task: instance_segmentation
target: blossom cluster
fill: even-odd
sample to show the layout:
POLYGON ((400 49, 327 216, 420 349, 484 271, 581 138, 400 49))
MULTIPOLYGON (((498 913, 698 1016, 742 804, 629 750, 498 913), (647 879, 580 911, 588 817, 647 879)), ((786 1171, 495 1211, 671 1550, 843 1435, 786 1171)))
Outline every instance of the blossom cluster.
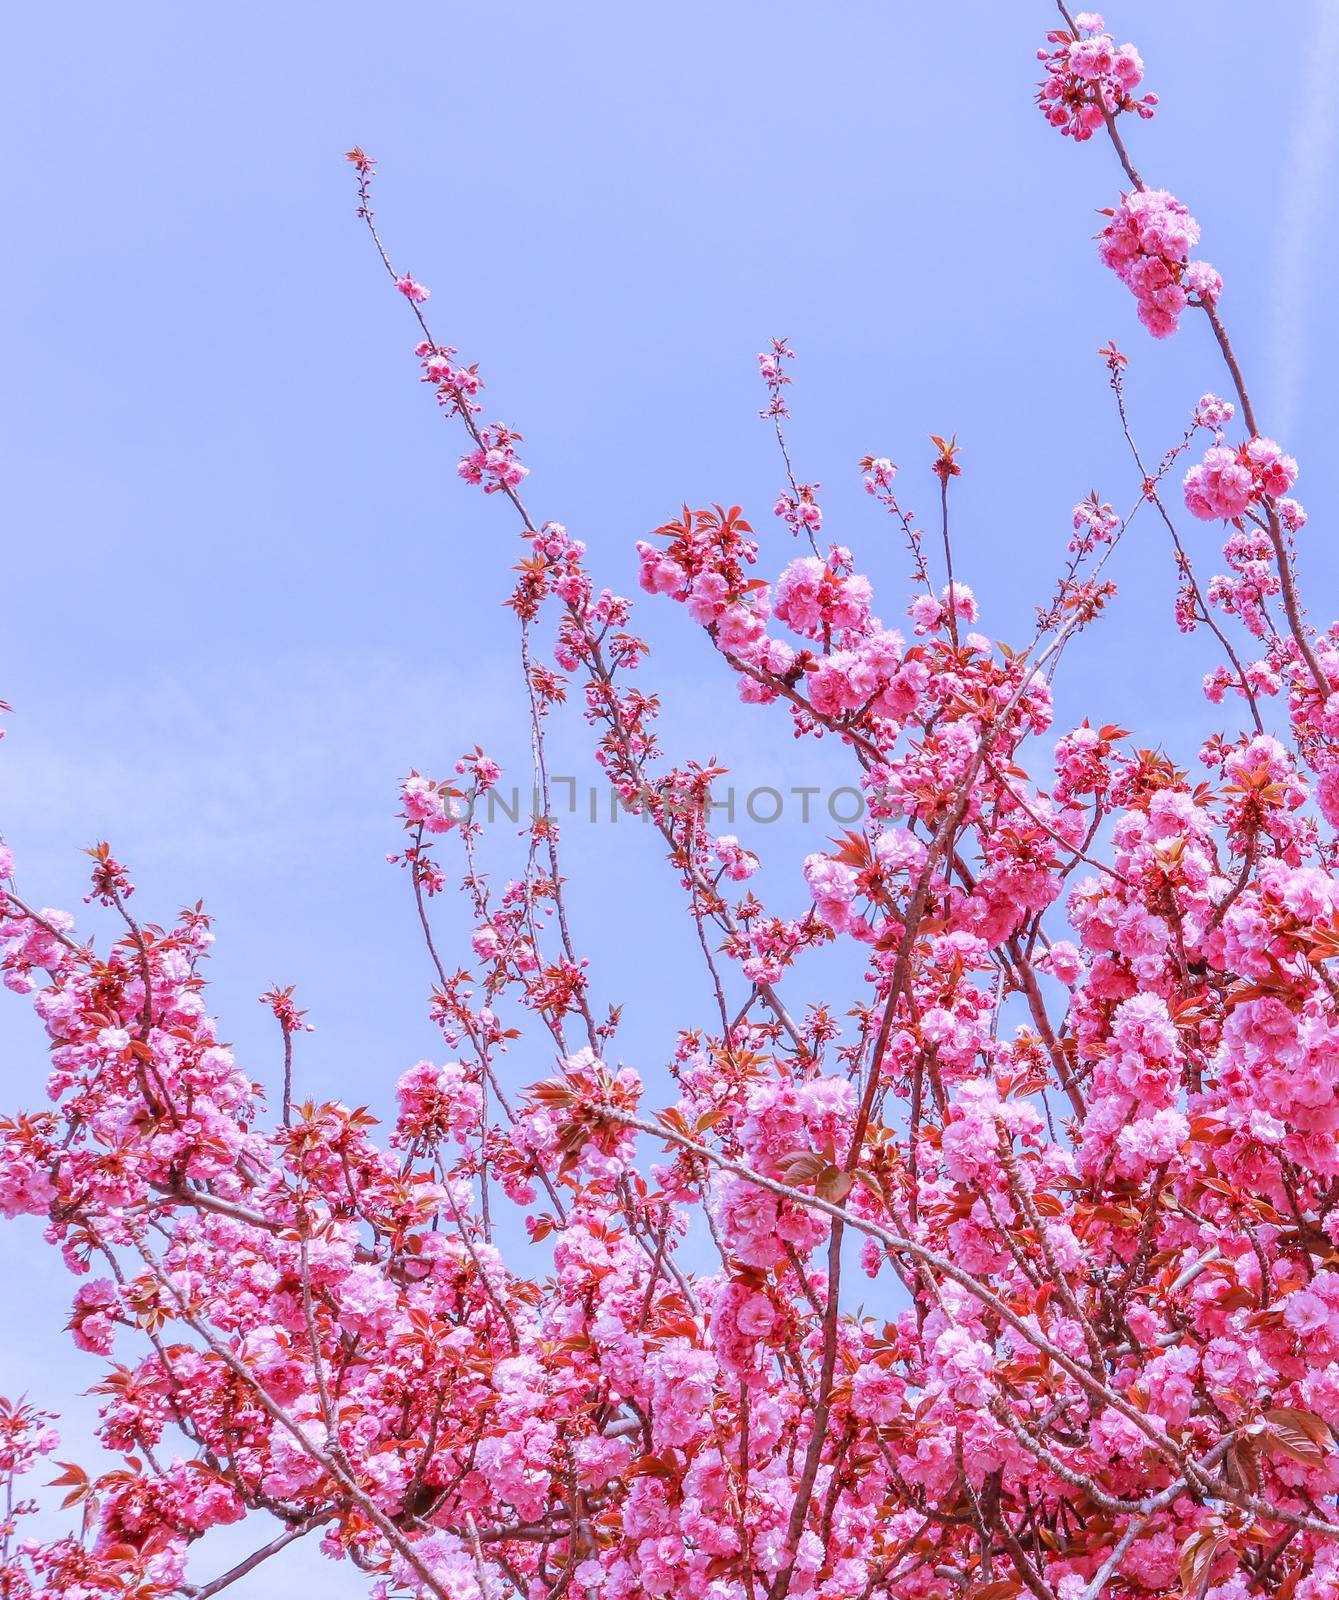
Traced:
MULTIPOLYGON (((725 674, 866 798, 861 823, 786 865, 712 819, 716 758, 668 760, 631 600, 595 580, 584 542, 526 509, 513 429, 477 424, 478 370, 428 333, 421 285, 395 277, 419 324, 422 375, 466 443, 461 476, 503 498, 521 539, 508 607, 518 632, 535 795, 548 800, 550 729, 572 706, 614 795, 661 850, 701 988, 674 981, 672 1036, 638 1044, 581 948, 561 825, 547 802, 504 838, 480 820, 502 769, 477 745, 441 777, 411 771, 396 800, 397 853, 439 1048, 399 1072, 384 1132, 368 1108, 304 1095, 310 1027, 290 985, 266 991, 284 1053, 270 1070, 229 1047, 206 999, 212 928, 201 907, 149 922, 126 863, 97 844, 82 919, 22 899, 0 845, 0 974, 46 1035, 48 1074, 0 1124, 0 1213, 38 1219, 73 1280, 67 1333, 92 1364, 107 1471, 60 1462, 66 1530, 39 1539, 26 1480, 57 1445, 47 1413, 0 1402, 0 1593, 18 1600, 166 1600, 219 1593, 301 1537, 366 1578, 373 1600, 1017 1600, 1329 1600, 1339 1583, 1339 626, 1318 632, 1298 601, 1296 462, 1260 432, 1221 322, 1235 402, 1207 394, 1161 457, 1142 456, 1114 344, 1102 351, 1135 471, 1133 511, 1093 491, 1058 518, 1059 580, 1023 641, 992 637, 993 600, 965 582, 951 514, 969 459, 938 435, 920 473, 942 516, 936 545, 900 496, 918 471, 864 455, 863 486, 906 541, 912 588, 887 608, 851 545, 832 543, 782 433, 793 356, 781 340, 759 359, 786 474, 778 509, 811 552, 757 533, 739 505, 686 506, 637 545, 641 588, 680 604, 725 674), (1209 703, 1238 712, 1183 760, 1098 717, 1055 725, 1054 674, 1099 632, 1127 526, 1141 512, 1171 535, 1178 624, 1213 633, 1209 703), (1201 582, 1165 485, 1203 430, 1214 442, 1183 478, 1190 513, 1226 524, 1222 571, 1201 582), (264 1522, 248 1558, 206 1578, 213 1528, 264 1522)), ((1199 231, 1178 201, 1136 183, 1102 240, 1155 335, 1192 307, 1218 318, 1216 278, 1189 259, 1199 231)), ((1139 56, 1084 13, 1045 50, 1047 118, 1080 140, 1104 127, 1130 176, 1116 114, 1138 111, 1139 56)), ((592 909, 639 930, 635 954, 667 989, 661 917, 604 886, 592 909)), ((371 226, 372 161, 355 150, 360 217, 371 226)))
POLYGON ((1218 443, 1186 475, 1184 484, 1187 509, 1198 519, 1232 521, 1267 499, 1280 500, 1286 496, 1298 476, 1297 462, 1283 452, 1273 439, 1254 437, 1235 450, 1218 443))
POLYGON ((1190 304, 1214 305, 1222 291, 1222 278, 1207 262, 1190 260, 1190 254, 1201 238, 1198 223, 1182 203, 1166 191, 1139 189, 1125 195, 1099 236, 1099 251, 1104 264, 1111 268, 1135 296, 1141 322, 1156 337, 1163 338, 1176 331, 1181 315, 1190 304))
POLYGON ((1083 12, 1074 17, 1078 36, 1066 30, 1053 31, 1037 54, 1047 74, 1037 92, 1037 102, 1050 125, 1079 142, 1086 141, 1103 128, 1106 118, 1132 111, 1145 120, 1153 116, 1158 97, 1150 93, 1136 99, 1133 92, 1143 80, 1144 64, 1133 44, 1116 45, 1099 13, 1083 12))

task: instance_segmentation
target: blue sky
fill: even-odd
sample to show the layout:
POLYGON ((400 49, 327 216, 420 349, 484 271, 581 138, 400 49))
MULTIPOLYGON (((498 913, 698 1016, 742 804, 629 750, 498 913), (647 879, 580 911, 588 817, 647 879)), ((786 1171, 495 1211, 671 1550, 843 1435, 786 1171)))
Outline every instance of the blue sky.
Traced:
MULTIPOLYGON (((395 781, 412 766, 439 772, 476 740, 524 775, 515 637, 499 604, 516 545, 505 507, 457 483, 457 443, 416 381, 412 327, 355 221, 345 149, 356 140, 379 159, 378 214, 395 259, 433 287, 433 326, 485 372, 487 412, 522 430, 531 508, 584 536, 605 582, 634 589, 633 541, 686 501, 745 504, 775 572, 791 552, 769 509, 781 482, 754 359, 773 333, 797 347, 791 438, 801 478, 822 481, 828 533, 858 550, 878 580, 884 618, 900 615, 906 561, 860 489, 855 460, 869 450, 900 461, 905 498, 929 511, 928 433, 957 431, 963 445, 956 563, 997 636, 1018 641, 1053 578, 1073 502, 1093 487, 1123 507, 1135 492, 1096 349, 1112 336, 1135 358, 1129 389, 1143 444, 1156 456, 1200 393, 1225 382, 1199 321, 1161 346, 1138 329, 1129 293, 1099 266, 1090 237, 1121 186, 1109 151, 1059 140, 1031 105, 1035 47, 1055 16, 1047 5, 862 3, 454 4, 412 9, 241 2, 227 7, 27 7, 10 15, 5 343, 8 540, 0 693, 17 707, 0 758, 0 819, 32 899, 79 907, 86 844, 106 837, 133 867, 146 916, 202 896, 217 916, 214 1003, 249 1072, 271 1077, 278 1053, 256 996, 273 981, 296 982, 318 1030, 300 1049, 303 1090, 383 1107, 397 1073, 440 1048, 422 1014, 428 979, 393 850, 395 781)), ((1246 0, 1202 10, 1139 0, 1107 13, 1113 32, 1140 45, 1161 112, 1133 131, 1139 167, 1196 213, 1263 421, 1302 462, 1303 578, 1324 620, 1339 568, 1327 530, 1335 486, 1326 430, 1337 332, 1320 295, 1334 277, 1337 229, 1321 203, 1331 183, 1339 25, 1319 0, 1273 26, 1246 0)), ((570 829, 576 937, 592 958, 597 997, 626 1004, 625 1056, 653 1076, 677 1025, 707 1016, 691 935, 646 829, 570 829), (630 932, 665 952, 654 976, 630 932)), ((1120 721, 1189 761, 1213 719, 1197 695, 1205 652, 1173 634, 1168 553, 1153 521, 1136 523, 1114 569, 1122 594, 1105 625, 1065 657, 1060 718, 1120 721)), ((638 607, 673 757, 720 755, 743 787, 844 781, 840 751, 792 745, 783 717, 742 711, 682 611, 661 600, 638 607)), ((25 1313, 6 1341, 0 1387, 67 1410, 77 1447, 96 1369, 59 1335, 72 1285, 27 1226, 0 1228, 0 1261, 25 1313)), ((793 815, 752 833, 782 906, 801 903, 798 859, 834 829, 793 815)), ((42 1039, 21 1003, 0 1007, 6 1109, 41 1097, 42 1039)), ((233 1591, 262 1600, 319 1570, 324 1594, 362 1594, 364 1584, 298 1548, 233 1591)), ((580 727, 559 737, 554 768, 591 778, 580 727)), ((1212 571, 1211 533, 1193 527, 1190 547, 1212 571)), ((550 1068, 520 1053, 516 1083, 550 1068)))

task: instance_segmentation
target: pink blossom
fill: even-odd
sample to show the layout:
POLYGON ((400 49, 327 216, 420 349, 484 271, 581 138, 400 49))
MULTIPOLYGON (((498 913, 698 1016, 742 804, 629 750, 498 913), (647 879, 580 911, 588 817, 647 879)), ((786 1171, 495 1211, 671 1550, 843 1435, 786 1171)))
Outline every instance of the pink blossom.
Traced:
POLYGON ((1137 297, 1140 319, 1155 337, 1165 337, 1176 329, 1179 317, 1193 296, 1213 300, 1221 292, 1221 278, 1203 263, 1190 263, 1189 254, 1199 240, 1200 227, 1185 207, 1166 191, 1140 189, 1126 195, 1099 237, 1100 255, 1137 297))

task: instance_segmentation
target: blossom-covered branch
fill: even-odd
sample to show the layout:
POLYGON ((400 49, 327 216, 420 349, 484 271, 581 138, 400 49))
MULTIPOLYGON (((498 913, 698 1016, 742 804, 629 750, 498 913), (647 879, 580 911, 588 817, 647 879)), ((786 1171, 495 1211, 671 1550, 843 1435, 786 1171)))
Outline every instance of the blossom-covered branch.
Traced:
MULTIPOLYGON (((89 928, 20 896, 0 846, 0 945, 6 986, 30 999, 51 1044, 46 1107, 0 1121, 0 1211, 38 1217, 76 1279, 69 1334, 102 1364, 100 1440, 121 1464, 97 1476, 62 1461, 66 1537, 24 1537, 29 1474, 57 1448, 53 1419, 30 1403, 0 1405, 0 1593, 18 1597, 212 1597, 305 1538, 364 1573, 374 1600, 627 1600, 644 1595, 708 1600, 1323 1599, 1339 1587, 1339 695, 1339 631, 1311 625, 1299 597, 1297 461, 1261 430, 1225 321, 1230 289, 1197 252, 1202 231, 1184 202, 1142 180, 1125 132, 1157 115, 1138 51, 1064 5, 1040 52, 1044 119, 1081 146, 1107 135, 1129 187, 1107 209, 1096 245, 1155 339, 1207 325, 1230 399, 1206 392, 1162 450, 1140 444, 1115 341, 1099 352, 1136 479, 1057 512, 1057 577, 1022 648, 992 637, 953 509, 971 449, 936 434, 915 470, 873 451, 857 458, 866 491, 908 547, 909 594, 878 598, 849 531, 840 542, 787 437, 795 352, 773 339, 758 364, 784 476, 766 533, 732 500, 659 512, 636 554, 642 589, 681 606, 716 671, 783 736, 824 743, 834 775, 864 795, 865 819, 759 892, 755 842, 713 829, 714 758, 667 755, 631 599, 600 585, 581 539, 530 512, 521 434, 487 412, 482 371, 432 332, 428 288, 395 265, 373 214, 375 162, 353 149, 359 216, 413 321, 420 376, 458 440, 460 479, 498 501, 519 539, 511 593, 536 812, 509 835, 482 820, 503 772, 477 744, 440 777, 413 771, 399 786, 397 851, 443 1059, 409 1066, 384 1133, 365 1108, 301 1098, 311 1028, 290 986, 265 993, 281 1034, 271 1097, 221 1042, 205 996, 210 920, 198 905, 164 927, 140 915, 131 874, 105 843, 92 849, 89 928), (616 802, 651 822, 702 978, 658 1057, 629 1060, 621 1005, 580 951, 582 885, 565 877, 548 730, 574 707, 616 802), (1126 528, 1141 514, 1172 544, 1171 634, 1207 628, 1219 657, 1202 685, 1218 729, 1178 761, 1101 718, 1055 729, 1052 682, 1074 648, 1121 652, 1106 617, 1126 528), (192 1547, 213 1526, 255 1521, 253 1552, 225 1572, 201 1573, 192 1547), (825 993, 812 952, 836 944, 856 959, 858 994, 825 993), (1202 525, 1222 527, 1222 570, 1204 578, 1202 525), (502 1208, 523 1216, 528 1247, 500 1251, 502 1208), (933 497, 932 537, 905 498, 909 479, 933 497), (469 921, 468 947, 442 930, 443 902, 469 921)), ((660 970, 654 922, 638 955, 660 970)))

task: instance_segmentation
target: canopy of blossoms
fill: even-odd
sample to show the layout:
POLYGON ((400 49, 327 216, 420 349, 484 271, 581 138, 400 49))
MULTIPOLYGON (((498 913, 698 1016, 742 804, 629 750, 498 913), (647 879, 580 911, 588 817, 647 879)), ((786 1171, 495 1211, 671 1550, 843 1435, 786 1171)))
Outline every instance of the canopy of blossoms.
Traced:
POLYGON ((95 925, 23 897, 0 847, 0 943, 6 987, 31 1003, 51 1042, 46 1102, 29 1074, 0 1130, 0 1211, 40 1217, 74 1279, 69 1337, 100 1360, 101 1441, 122 1463, 96 1477, 61 1459, 46 1396, 0 1405, 0 1597, 141 1600, 218 1594, 299 1538, 361 1571, 375 1599, 787 1600, 1324 1599, 1339 1587, 1339 862, 1339 629, 1309 623, 1297 587, 1298 463, 1261 430, 1223 318, 1230 298, 1185 203, 1141 178, 1125 139, 1156 111, 1138 51, 1065 8, 1042 48, 1039 108, 1063 136, 1110 146, 1119 164, 1094 252, 1128 288, 1153 337, 1204 329, 1208 393, 1165 448, 1145 450, 1125 402, 1126 354, 1102 352, 1136 487, 1124 510, 1093 495, 1074 507, 1058 577, 1022 647, 991 639, 984 605, 953 573, 957 443, 940 439, 914 469, 936 505, 924 531, 887 456, 862 460, 865 488, 910 555, 911 592, 878 597, 850 548, 826 542, 817 486, 796 481, 785 437, 792 350, 777 341, 759 365, 787 476, 769 541, 731 504, 677 511, 638 546, 642 588, 681 606, 743 698, 783 736, 822 741, 835 779, 862 787, 868 820, 791 870, 786 908, 761 902, 749 842, 713 833, 707 800, 719 767, 665 757, 631 601, 600 586, 579 538, 531 513, 517 432, 485 416, 481 375, 429 326, 427 288, 392 265, 372 214, 373 160, 354 149, 359 215, 415 325, 423 380, 460 443, 460 478, 495 498, 520 539, 511 609, 530 713, 534 787, 548 797, 547 730, 562 713, 583 717, 614 795, 650 820, 701 951, 702 985, 663 1061, 625 1060, 618 1015, 570 934, 559 825, 543 813, 524 827, 509 881, 478 866, 484 798, 502 775, 482 749, 400 786, 397 863, 423 944, 442 1056, 405 1071, 391 1128, 344 1104, 297 1103, 291 1087, 306 1025, 291 989, 269 992, 285 1065, 266 1091, 221 1042, 205 993, 210 920, 199 906, 162 926, 141 915, 128 871, 105 844, 91 851, 95 925), (1203 685, 1223 730, 1174 760, 1113 726, 1053 727, 1050 682, 1077 633, 1102 634, 1118 546, 1136 516, 1174 561, 1176 629, 1210 633, 1218 661, 1203 685), (865 975, 854 1011, 812 1000, 806 957, 844 943, 865 975), (204 1572, 191 1547, 210 1528, 247 1519, 255 1552, 228 1572, 204 1572), (67 1537, 34 1536, 35 1485, 52 1477, 65 1493, 67 1537), (433 928, 442 895, 458 897, 474 926, 470 949, 450 949, 433 928), (494 1241, 503 1207, 523 1216, 532 1247, 504 1255, 494 1241))

